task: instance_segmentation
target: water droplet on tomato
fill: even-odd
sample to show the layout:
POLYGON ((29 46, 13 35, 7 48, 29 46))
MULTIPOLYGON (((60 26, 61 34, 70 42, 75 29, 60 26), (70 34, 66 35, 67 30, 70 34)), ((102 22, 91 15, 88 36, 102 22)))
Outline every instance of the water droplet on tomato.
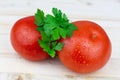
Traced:
POLYGON ((83 64, 87 63, 85 62, 87 61, 83 61, 83 64))
POLYGON ((81 52, 82 51, 78 51, 79 55, 81 52))
POLYGON ((89 64, 86 64, 87 67, 89 64))

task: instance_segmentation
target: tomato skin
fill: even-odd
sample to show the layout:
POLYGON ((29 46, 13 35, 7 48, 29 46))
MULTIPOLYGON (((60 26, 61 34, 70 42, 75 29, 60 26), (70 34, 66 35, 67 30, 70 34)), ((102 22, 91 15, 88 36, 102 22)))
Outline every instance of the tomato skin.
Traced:
POLYGON ((20 55, 26 59, 34 61, 39 61, 45 59, 49 57, 47 53, 43 51, 42 47, 41 49, 38 43, 38 40, 41 39, 40 33, 36 30, 36 27, 38 27, 34 24, 35 18, 34 16, 28 16, 30 17, 26 17, 21 19, 16 22, 12 28, 10 36, 11 41, 12 45, 16 52, 20 54, 20 55))
POLYGON ((65 43, 65 44, 62 50, 58 52, 58 57, 59 57, 61 62, 67 67, 72 70, 79 73, 86 73, 93 72, 103 67, 108 61, 110 57, 111 53, 111 43, 107 35, 103 29, 98 25, 95 23, 88 21, 77 21, 72 23, 75 24, 78 28, 78 30, 74 31, 73 36, 70 38, 65 39, 61 40, 61 41, 65 43))

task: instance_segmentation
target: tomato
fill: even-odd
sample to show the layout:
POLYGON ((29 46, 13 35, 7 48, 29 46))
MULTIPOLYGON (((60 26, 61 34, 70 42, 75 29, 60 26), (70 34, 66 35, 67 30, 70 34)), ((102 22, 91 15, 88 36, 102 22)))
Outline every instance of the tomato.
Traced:
POLYGON ((79 73, 87 73, 95 71, 103 67, 108 61, 110 57, 111 53, 111 43, 109 38, 104 30, 97 24, 93 22, 87 21, 77 21, 72 23, 75 24, 78 29, 79 30, 74 31, 73 36, 70 38, 65 39, 61 40, 61 41, 65 43, 65 44, 62 50, 58 52, 58 57, 59 57, 61 62, 67 67, 72 70, 79 73))
POLYGON ((38 27, 34 24, 35 18, 34 16, 28 16, 30 17, 26 17, 21 19, 16 22, 12 28, 10 36, 12 45, 16 52, 20 54, 20 55, 26 59, 34 61, 37 61, 45 59, 49 57, 47 53, 43 51, 42 47, 41 49, 38 43, 38 40, 41 39, 40 33, 36 30, 36 27, 38 27))

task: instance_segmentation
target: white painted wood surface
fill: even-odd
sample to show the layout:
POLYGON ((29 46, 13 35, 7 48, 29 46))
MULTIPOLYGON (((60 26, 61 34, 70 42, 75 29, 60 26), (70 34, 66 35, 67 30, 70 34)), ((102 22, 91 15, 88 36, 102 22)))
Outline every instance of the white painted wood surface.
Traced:
POLYGON ((0 80, 120 80, 120 35, 119 37, 120 31, 120 0, 68 0, 70 1, 64 0, 0 0, 0 80), (37 8, 43 9, 46 12, 50 12, 52 7, 56 7, 60 9, 67 14, 68 14, 68 16, 71 21, 80 20, 90 20, 96 22, 103 27, 109 36, 111 40, 112 44, 112 53, 111 57, 109 61, 103 68, 96 72, 88 74, 81 74, 75 73, 69 70, 62 65, 59 61, 60 60, 48 60, 40 62, 31 62, 24 59, 19 56, 14 50, 11 45, 10 40, 10 31, 12 27, 13 24, 19 19, 25 16, 34 15, 34 12, 35 14, 37 8))

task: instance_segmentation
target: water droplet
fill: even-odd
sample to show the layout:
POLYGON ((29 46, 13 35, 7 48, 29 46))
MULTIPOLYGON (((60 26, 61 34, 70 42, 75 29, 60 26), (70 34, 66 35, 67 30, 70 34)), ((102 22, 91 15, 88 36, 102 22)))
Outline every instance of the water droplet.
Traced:
POLYGON ((83 46, 83 48, 86 48, 86 46, 83 46))
POLYGON ((87 63, 85 62, 87 61, 83 61, 83 64, 87 63))
POLYGON ((87 67, 89 64, 86 64, 87 67))
POLYGON ((92 39, 95 39, 97 37, 94 33, 92 36, 92 39))
POLYGON ((78 47, 79 47, 79 45, 75 46, 78 47))
POLYGON ((79 54, 82 52, 78 51, 79 54))
POLYGON ((85 56, 82 56, 82 58, 85 58, 85 56))
POLYGON ((77 51, 77 48, 75 48, 75 51, 77 51))

